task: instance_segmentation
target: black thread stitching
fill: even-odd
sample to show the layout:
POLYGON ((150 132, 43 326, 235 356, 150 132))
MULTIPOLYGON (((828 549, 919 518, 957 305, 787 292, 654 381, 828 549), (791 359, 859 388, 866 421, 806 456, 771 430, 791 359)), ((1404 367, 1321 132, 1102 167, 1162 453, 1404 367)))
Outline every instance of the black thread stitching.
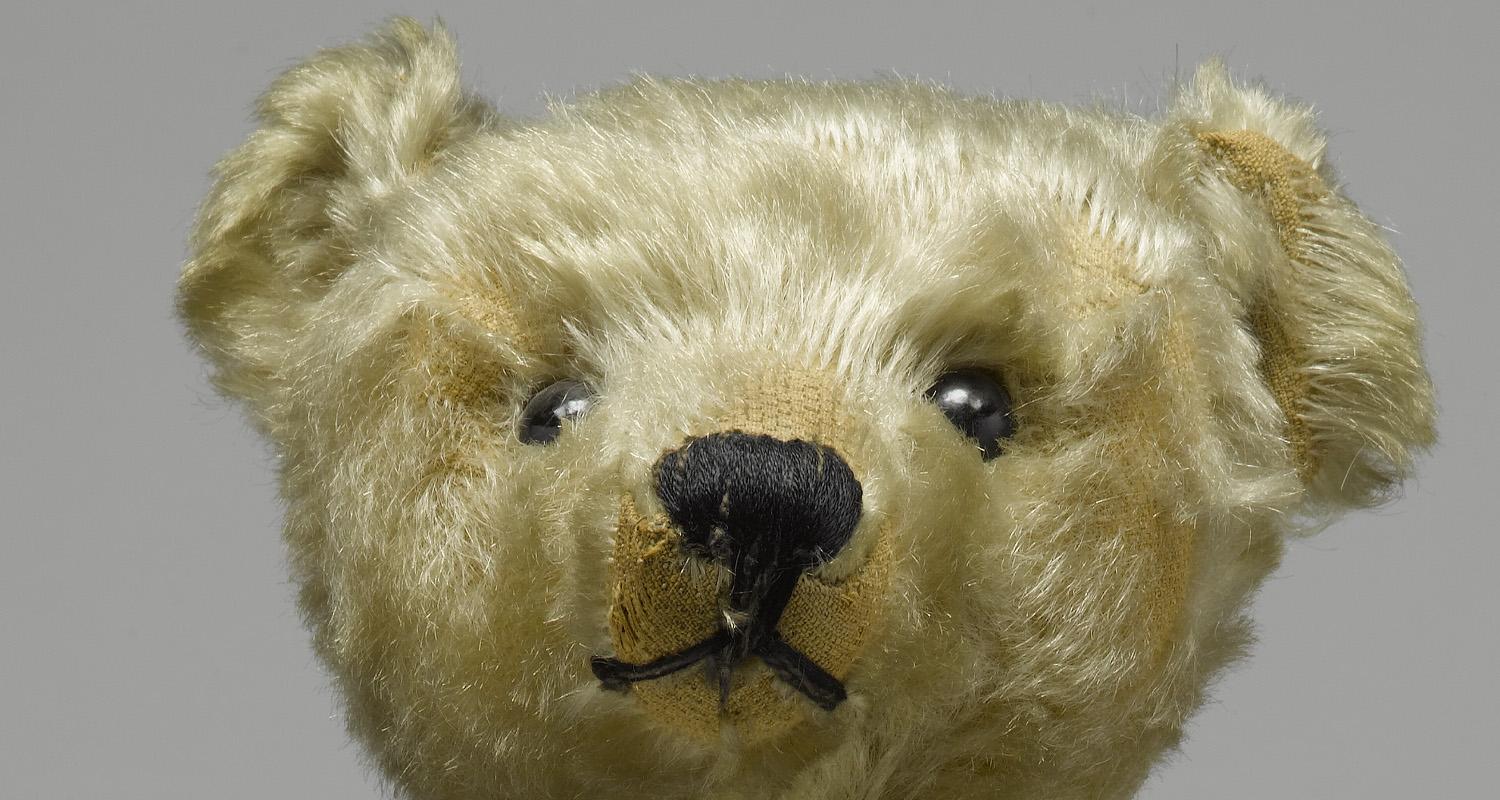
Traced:
POLYGON ((655 490, 680 533, 687 553, 719 562, 732 574, 720 630, 686 649, 639 665, 599 656, 591 658, 591 669, 606 690, 626 690, 632 683, 664 677, 704 661, 718 688, 720 712, 726 709, 734 667, 748 656, 758 657, 780 679, 827 711, 836 708, 847 696, 841 682, 782 638, 776 627, 801 575, 832 559, 849 541, 862 513, 862 488, 848 465, 834 450, 815 443, 732 431, 700 437, 665 455, 654 468, 655 490))

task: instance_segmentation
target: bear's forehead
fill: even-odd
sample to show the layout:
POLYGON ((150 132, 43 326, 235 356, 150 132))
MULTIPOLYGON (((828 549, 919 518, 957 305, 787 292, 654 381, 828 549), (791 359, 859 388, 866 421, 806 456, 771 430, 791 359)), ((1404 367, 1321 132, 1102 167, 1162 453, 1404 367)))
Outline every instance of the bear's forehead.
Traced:
POLYGON ((978 215, 1021 217, 1052 204, 1077 203, 1077 193, 1096 194, 1103 188, 1128 189, 1121 205, 1140 203, 1140 183, 1155 154, 1153 126, 1137 117, 1105 111, 1081 111, 1044 103, 963 97, 939 87, 915 83, 832 85, 784 81, 641 81, 556 108, 547 120, 477 140, 461 162, 460 180, 505 187, 520 211, 563 211, 554 221, 567 225, 566 212, 589 206, 604 220, 628 221, 648 213, 679 226, 697 219, 712 222, 737 213, 802 224, 864 214, 898 228, 971 227, 978 215))
POLYGON ((526 277, 502 281, 513 303, 561 302, 568 314, 618 315, 624 305, 650 303, 657 314, 735 309, 795 326, 861 299, 867 321, 871 305, 888 307, 887 318, 934 321, 933 308, 1027 305, 1047 322, 1140 292, 1183 258, 1188 238, 1147 195, 1157 129, 1140 119, 1107 111, 1077 111, 1050 104, 965 98, 923 83, 878 83, 835 86, 785 81, 641 81, 559 107, 545 121, 479 137, 456 148, 416 189, 402 229, 424 231, 423 242, 446 252, 429 260, 459 271, 498 271, 526 277))

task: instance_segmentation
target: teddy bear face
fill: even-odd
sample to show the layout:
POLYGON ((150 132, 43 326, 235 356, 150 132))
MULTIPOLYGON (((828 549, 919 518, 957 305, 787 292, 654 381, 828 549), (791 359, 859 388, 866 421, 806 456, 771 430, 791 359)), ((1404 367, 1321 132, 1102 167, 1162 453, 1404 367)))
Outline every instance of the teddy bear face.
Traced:
POLYGON ((289 552, 318 648, 349 700, 351 726, 415 797, 558 796, 605 789, 622 796, 795 796, 856 791, 992 796, 999 780, 1020 796, 1112 796, 1131 791, 1245 635, 1239 607, 1278 557, 1283 517, 1318 484, 1284 411, 1308 386, 1275 387, 1266 366, 1309 349, 1295 324, 1247 324, 1278 284, 1252 274, 1258 258, 1296 259, 1262 200, 1277 188, 1193 124, 964 98, 928 85, 645 80, 582 100, 531 126, 504 123, 458 92, 446 38, 399 24, 374 44, 329 52, 267 94, 259 150, 231 163, 199 229, 199 256, 183 283, 188 321, 221 361, 220 384, 244 397, 282 454, 289 552), (954 374, 999 398, 1004 436, 976 442, 928 390, 954 374))

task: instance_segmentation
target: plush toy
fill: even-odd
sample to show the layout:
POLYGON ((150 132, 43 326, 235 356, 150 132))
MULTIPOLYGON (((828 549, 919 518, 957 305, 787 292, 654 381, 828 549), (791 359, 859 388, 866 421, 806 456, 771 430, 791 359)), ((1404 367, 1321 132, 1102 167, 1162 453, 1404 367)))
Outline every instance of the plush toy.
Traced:
POLYGON ((325 51, 280 77, 259 102, 260 129, 219 165, 180 285, 180 311, 225 393, 240 398, 279 456, 291 566, 316 646, 346 698, 349 725, 402 793, 413 798, 1114 798, 1131 796, 1203 697, 1204 686, 1246 643, 1246 599, 1278 561, 1285 536, 1337 511, 1378 501, 1433 438, 1433 401, 1403 270, 1375 225, 1336 189, 1310 109, 1231 82, 1219 64, 1203 66, 1160 118, 964 96, 924 83, 641 79, 556 108, 542 121, 507 120, 460 88, 452 43, 444 31, 399 19, 363 43, 325 51))

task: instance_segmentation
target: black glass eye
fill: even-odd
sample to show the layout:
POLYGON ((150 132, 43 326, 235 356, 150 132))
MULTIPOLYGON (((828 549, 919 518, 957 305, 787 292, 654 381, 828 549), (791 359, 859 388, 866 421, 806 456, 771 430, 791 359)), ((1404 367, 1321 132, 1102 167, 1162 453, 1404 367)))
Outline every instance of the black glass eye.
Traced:
POLYGON ((574 420, 586 413, 593 403, 595 393, 586 383, 571 379, 563 379, 550 384, 533 396, 524 409, 518 433, 521 441, 528 444, 546 444, 558 438, 563 420, 574 420))
POLYGON ((948 418, 959 430, 979 445, 984 459, 989 460, 1001 454, 1003 441, 1014 433, 1011 398, 999 380, 987 372, 976 369, 961 369, 942 374, 925 394, 948 418))

